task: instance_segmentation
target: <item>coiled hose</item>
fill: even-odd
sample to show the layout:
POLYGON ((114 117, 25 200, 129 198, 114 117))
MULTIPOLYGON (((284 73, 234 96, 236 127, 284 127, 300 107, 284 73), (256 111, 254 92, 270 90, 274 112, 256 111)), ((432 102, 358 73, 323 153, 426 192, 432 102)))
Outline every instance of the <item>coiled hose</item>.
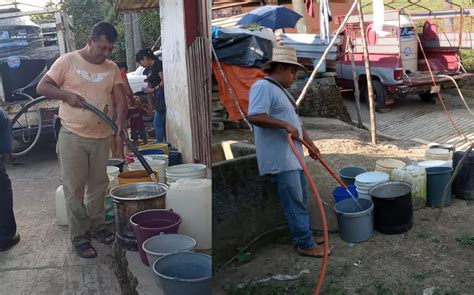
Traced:
MULTIPOLYGON (((153 171, 148 163, 143 156, 134 145, 127 137, 123 132, 119 136, 123 139, 125 143, 132 151, 138 159, 149 175, 153 175, 153 171)), ((114 132, 118 132, 118 127, 113 120, 108 117, 108 116, 98 109, 92 105, 86 102, 82 102, 83 106, 95 114, 99 117, 112 128, 114 132)), ((16 114, 12 120, 12 125, 18 120, 20 116, 27 112, 29 108, 35 105, 49 99, 44 96, 42 96, 31 101, 24 105, 20 111, 16 114)), ((27 149, 29 151, 36 144, 37 140, 27 149)))

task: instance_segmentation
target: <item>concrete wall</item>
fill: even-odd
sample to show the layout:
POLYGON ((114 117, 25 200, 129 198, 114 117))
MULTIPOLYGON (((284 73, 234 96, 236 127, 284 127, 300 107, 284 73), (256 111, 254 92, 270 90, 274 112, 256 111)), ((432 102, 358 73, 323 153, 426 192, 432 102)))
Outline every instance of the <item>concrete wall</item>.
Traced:
POLYGON ((163 72, 165 84, 165 92, 167 107, 167 139, 177 148, 181 151, 184 162, 192 162, 193 157, 192 144, 192 136, 190 116, 190 111, 189 90, 187 78, 186 53, 186 42, 184 16, 184 0, 160 0, 160 12, 163 67, 163 72))
MULTIPOLYGON (((243 247, 252 240, 273 227, 286 222, 278 198, 275 187, 270 177, 259 177, 256 156, 252 154, 231 160, 214 163, 212 169, 213 194, 212 198, 213 224, 213 259, 215 267, 221 265, 236 254, 239 247, 243 247)), ((240 151, 241 156, 249 152, 240 151)))

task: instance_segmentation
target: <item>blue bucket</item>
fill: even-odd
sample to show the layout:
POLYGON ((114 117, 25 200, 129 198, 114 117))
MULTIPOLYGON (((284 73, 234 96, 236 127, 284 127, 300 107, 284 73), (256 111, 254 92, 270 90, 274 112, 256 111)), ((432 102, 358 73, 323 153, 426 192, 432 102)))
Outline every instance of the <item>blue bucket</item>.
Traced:
POLYGON ((165 295, 185 294, 188 295, 208 295, 212 294, 212 259, 210 255, 193 252, 179 252, 170 254, 164 256, 155 261, 153 265, 153 271, 157 280, 157 284, 163 291, 165 295))
POLYGON ((346 166, 348 167, 344 167, 338 171, 338 175, 347 186, 352 185, 355 183, 355 179, 357 175, 367 172, 367 169, 362 167, 352 166, 346 166))
POLYGON ((141 154, 145 156, 145 155, 149 155, 164 154, 164 151, 161 149, 148 149, 150 150, 146 150, 140 151, 141 154))
MULTIPOLYGON (((427 207, 434 207, 438 208, 441 204, 441 200, 445 187, 448 183, 452 175, 453 171, 452 167, 426 167, 427 181, 427 207)), ((452 187, 449 187, 447 195, 445 201, 444 206, 446 207, 451 204, 452 191, 452 187)))
MULTIPOLYGON (((340 187, 336 187, 333 191, 333 197, 335 198, 335 202, 337 203, 343 200, 351 198, 351 197, 343 186, 338 186, 340 187)), ((348 187, 349 191, 353 194, 353 196, 357 198, 358 196, 355 185, 349 185, 348 187)))

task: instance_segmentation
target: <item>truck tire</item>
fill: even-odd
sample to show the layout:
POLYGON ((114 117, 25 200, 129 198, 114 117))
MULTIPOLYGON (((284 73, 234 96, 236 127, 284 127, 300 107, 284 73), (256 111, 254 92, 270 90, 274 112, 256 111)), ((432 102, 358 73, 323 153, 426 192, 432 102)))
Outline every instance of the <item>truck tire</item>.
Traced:
POLYGON ((426 93, 420 93, 418 94, 421 100, 425 102, 429 102, 433 101, 434 96, 435 98, 436 93, 424 92, 426 93))
MULTIPOLYGON (((372 80, 373 92, 374 94, 375 110, 378 111, 384 107, 385 107, 385 103, 387 95, 387 92, 383 84, 378 80, 372 80)), ((368 92, 367 84, 365 84, 365 87, 363 93, 363 98, 365 102, 369 105, 368 92)))

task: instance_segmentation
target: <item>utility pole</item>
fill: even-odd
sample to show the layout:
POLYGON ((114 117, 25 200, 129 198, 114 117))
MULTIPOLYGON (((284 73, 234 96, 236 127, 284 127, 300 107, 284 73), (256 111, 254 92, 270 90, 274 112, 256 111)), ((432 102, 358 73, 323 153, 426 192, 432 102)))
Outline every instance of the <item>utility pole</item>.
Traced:
POLYGON ((296 25, 297 32, 300 33, 306 33, 307 31, 307 15, 304 0, 292 0, 293 10, 299 14, 303 16, 300 18, 296 25))
POLYGON ((363 48, 365 69, 366 73, 367 86, 369 103, 370 114, 371 130, 371 140, 373 145, 377 144, 376 131, 376 123, 375 116, 374 99, 372 82, 371 73, 369 59, 369 55, 367 41, 365 31, 365 27, 363 17, 362 5, 361 0, 356 0, 358 3, 359 22, 363 48))
POLYGON ((127 66, 129 71, 132 71, 136 69, 135 55, 134 44, 133 32, 132 21, 132 17, 130 13, 126 13, 123 15, 124 27, 124 34, 125 42, 126 54, 126 58, 127 66))

